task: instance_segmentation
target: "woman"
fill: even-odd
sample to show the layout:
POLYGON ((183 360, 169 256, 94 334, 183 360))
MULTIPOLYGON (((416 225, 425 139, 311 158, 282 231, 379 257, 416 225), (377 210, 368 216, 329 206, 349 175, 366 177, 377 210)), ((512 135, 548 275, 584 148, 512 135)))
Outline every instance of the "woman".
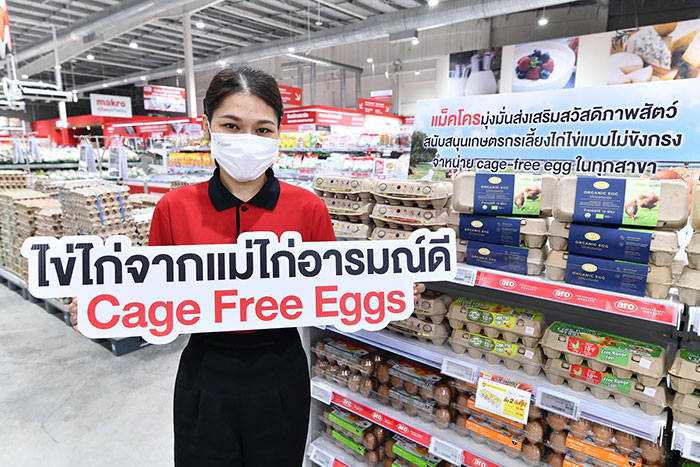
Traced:
MULTIPOLYGON (((309 420, 310 392, 307 360, 296 328, 242 332, 193 334, 182 355, 175 383, 174 403, 175 467, 302 466, 309 420)), ((304 241, 331 241, 335 239, 329 215, 324 203, 310 191, 278 181, 271 168, 278 155, 278 137, 283 114, 283 106, 278 86, 274 78, 262 71, 247 66, 220 70, 210 84, 205 96, 203 125, 218 167, 208 182, 180 188, 165 195, 157 205, 153 216, 149 245, 234 244, 241 233, 249 231, 271 231, 279 235, 286 231, 299 231, 304 241)), ((421 284, 415 292, 425 289, 421 284)))

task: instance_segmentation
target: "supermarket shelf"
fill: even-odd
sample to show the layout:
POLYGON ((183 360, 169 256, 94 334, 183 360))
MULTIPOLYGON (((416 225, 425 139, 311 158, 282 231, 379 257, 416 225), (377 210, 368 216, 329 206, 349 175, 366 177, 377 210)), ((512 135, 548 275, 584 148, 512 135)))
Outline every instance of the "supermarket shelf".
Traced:
POLYGON ((377 147, 375 148, 353 148, 355 149, 347 148, 279 148, 279 152, 296 153, 330 153, 332 152, 347 153, 382 152, 386 151, 410 153, 410 148, 402 147, 377 147))
MULTIPOLYGON (((0 170, 5 169, 9 170, 24 169, 28 168, 32 170, 48 170, 55 169, 53 170, 66 169, 78 169, 78 162, 67 162, 63 163, 51 163, 7 164, 0 164, 0 170)), ((127 162, 128 167, 136 167, 141 165, 141 162, 137 161, 127 162)))
POLYGON ((700 336, 700 306, 690 306, 688 309, 688 325, 686 331, 697 334, 700 336))
POLYGON ((0 268, 0 276, 7 281, 22 289, 26 289, 27 285, 26 281, 18 276, 12 272, 3 268, 0 268))
POLYGON ((700 462, 700 425, 691 425, 674 422, 671 449, 679 451, 682 457, 693 461, 700 462))
POLYGON ((659 300, 571 285, 563 282, 550 281, 544 276, 525 276, 460 264, 458 268, 457 277, 451 282, 461 285, 472 285, 510 293, 522 295, 563 304, 582 307, 653 322, 659 324, 678 327, 684 307, 678 300, 676 294, 672 290, 671 299, 659 300))
POLYGON ((321 436, 310 443, 307 451, 307 455, 313 465, 318 465, 322 467, 366 467, 365 462, 360 462, 354 459, 341 449, 326 438, 321 436))
POLYGON ((464 455, 463 464, 472 467, 508 467, 525 464, 506 456, 503 452, 491 450, 486 444, 479 445, 470 438, 462 437, 452 430, 443 430, 433 424, 425 422, 418 417, 412 418, 404 412, 393 409, 393 407, 380 404, 376 399, 368 399, 358 393, 354 393, 329 382, 322 378, 317 377, 312 379, 312 396, 316 397, 314 387, 324 389, 332 392, 331 402, 336 405, 426 447, 430 447, 435 438, 445 444, 457 447, 462 450, 464 455))
POLYGON ((486 371, 517 380, 533 386, 533 397, 539 388, 549 389, 579 402, 581 417, 655 442, 661 438, 667 422, 666 411, 658 416, 647 415, 639 407, 623 408, 611 398, 603 400, 595 398, 589 391, 576 392, 563 385, 551 385, 543 373, 536 377, 527 376, 524 372, 508 370, 505 366, 488 364, 485 359, 473 359, 467 354, 457 354, 451 351, 449 345, 439 346, 426 342, 422 342, 387 331, 361 331, 349 333, 328 326, 332 331, 420 362, 426 365, 441 369, 446 358, 464 362, 475 367, 480 371, 486 371))

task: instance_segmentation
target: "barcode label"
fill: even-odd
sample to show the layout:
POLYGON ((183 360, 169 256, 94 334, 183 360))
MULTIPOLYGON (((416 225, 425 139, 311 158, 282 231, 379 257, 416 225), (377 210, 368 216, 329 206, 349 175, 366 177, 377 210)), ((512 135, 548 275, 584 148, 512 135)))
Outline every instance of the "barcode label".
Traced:
POLYGON ((477 270, 469 268, 463 267, 458 267, 457 274, 455 279, 456 281, 468 286, 474 286, 475 284, 477 274, 477 270))
POLYGON ((330 388, 319 382, 315 380, 311 380, 311 397, 324 403, 328 405, 330 404, 333 397, 333 392, 330 388))
POLYGON ((429 450, 429 454, 436 456, 454 465, 462 465, 464 462, 464 453, 462 449, 447 442, 441 440, 433 436, 430 443, 429 450))
POLYGON ((576 398, 566 395, 544 388, 538 388, 535 403, 537 407, 553 412, 578 421, 580 414, 580 401, 576 398))
POLYGON ((445 375, 450 376, 469 383, 475 383, 479 376, 480 371, 477 367, 469 363, 447 357, 445 357, 442 362, 441 372, 445 375))
POLYGON ((335 460, 334 456, 332 456, 324 451, 316 447, 317 446, 313 446, 309 456, 312 462, 323 467, 333 467, 335 460))

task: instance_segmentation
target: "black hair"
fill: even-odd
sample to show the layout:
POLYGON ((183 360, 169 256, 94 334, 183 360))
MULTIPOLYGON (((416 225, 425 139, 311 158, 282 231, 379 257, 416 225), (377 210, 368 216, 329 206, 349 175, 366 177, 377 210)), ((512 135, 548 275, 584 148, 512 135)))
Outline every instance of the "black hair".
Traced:
POLYGON ((281 96, 278 85, 274 77, 260 69, 244 66, 231 66, 220 70, 212 79, 208 87, 204 100, 204 113, 211 124, 214 111, 221 105, 224 99, 233 94, 241 93, 257 97, 263 101, 273 109, 278 118, 278 129, 281 125, 284 111, 281 96))

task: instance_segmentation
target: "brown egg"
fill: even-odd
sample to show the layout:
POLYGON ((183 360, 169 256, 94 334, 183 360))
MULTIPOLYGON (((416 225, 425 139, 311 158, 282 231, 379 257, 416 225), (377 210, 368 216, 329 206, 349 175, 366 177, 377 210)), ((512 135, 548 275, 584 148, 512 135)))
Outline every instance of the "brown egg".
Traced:
POLYGON ((577 462, 584 463, 588 462, 589 456, 586 454, 578 451, 572 450, 571 453, 574 458, 577 462))
POLYGON ((418 386, 411 382, 408 381, 404 382, 404 388, 409 394, 414 395, 418 394, 418 386))
POLYGON ((327 410, 325 410, 323 414, 323 418, 326 420, 329 420, 330 414, 331 412, 327 410))
POLYGON ((456 408, 461 414, 467 414, 469 410, 468 408, 468 404, 469 396, 466 394, 459 394, 457 397, 455 402, 456 408))
POLYGON ((321 340, 314 345, 314 350, 317 356, 322 357, 325 355, 324 346, 325 346, 324 342, 321 340))
POLYGON ((365 452, 365 457, 367 461, 370 465, 374 465, 378 464, 380 460, 378 452, 372 450, 365 452))
POLYGON ((592 429, 593 433, 592 437, 595 444, 600 447, 606 447, 610 445, 614 436, 614 431, 612 428, 598 424, 593 424, 592 429))
POLYGON ((377 447, 378 441, 374 433, 370 431, 366 433, 365 433, 362 438, 363 439, 363 443, 366 448, 370 450, 374 450, 377 447))
POLYGON ((375 365, 374 360, 373 362, 371 358, 365 358, 360 361, 360 367, 359 371, 363 376, 367 377, 372 375, 374 371, 375 365))
POLYGON ((550 446, 556 453, 563 454, 567 451, 566 445, 566 441, 567 435, 564 431, 554 431, 550 433, 549 440, 550 446))
POLYGON ((361 374, 359 373, 352 373, 348 378, 347 387, 353 392, 358 392, 360 387, 361 382, 363 378, 361 374))
POLYGON ((473 411, 471 415, 471 419, 481 423, 487 421, 489 417, 487 415, 477 411, 473 411))
POLYGON ((452 412, 447 408, 438 408, 435 412, 435 422, 438 427, 442 429, 446 429, 449 427, 452 420, 452 412))
POLYGON ((349 368, 341 368, 336 375, 335 380, 341 387, 343 387, 347 386, 349 376, 353 373, 352 372, 349 368))
POLYGON ((626 456, 628 455, 638 447, 639 441, 637 437, 631 434, 619 431, 615 431, 615 444, 621 453, 626 456))
POLYGON ((365 397, 371 397, 378 385, 378 383, 375 379, 371 377, 367 377, 362 380, 360 384, 360 393, 365 397))
POLYGON ((341 367, 337 365, 332 365, 328 367, 327 366, 325 373, 325 378, 330 381, 335 381, 335 378, 337 374, 341 369, 341 367))
POLYGON ((314 365, 314 375, 316 376, 320 376, 325 377, 325 371, 330 365, 327 361, 322 359, 318 359, 314 365))
POLYGON ((333 435, 333 428, 331 427, 327 427, 326 432, 327 435, 332 437, 333 435))
POLYGON ((380 426, 376 425, 373 429, 373 433, 375 434, 378 443, 381 444, 383 443, 386 437, 386 433, 387 433, 386 429, 380 426))
POLYGON ((529 419, 542 418, 544 413, 542 409, 531 404, 529 409, 528 418, 529 419))
POLYGON ((547 414, 546 420, 552 430, 557 431, 561 431, 567 428, 568 424, 568 419, 565 417, 551 412, 547 414))
POLYGON ((375 363, 375 367, 379 365, 385 361, 383 360, 385 360, 383 356, 377 353, 372 353, 369 358, 375 363))
POLYGON ((488 441, 487 439, 487 444, 491 450, 498 451, 499 451, 503 450, 504 446, 504 445, 495 441, 489 439, 488 441))
POLYGON ((386 443, 384 447, 387 458, 391 459, 395 459, 396 457, 395 453, 393 451, 393 447, 396 442, 394 439, 389 439, 386 443))
POLYGON ((418 415, 418 410, 413 404, 409 403, 405 404, 404 405, 404 410, 409 416, 414 417, 418 415))
POLYGON ((420 387, 419 389, 419 393, 424 400, 431 401, 434 399, 434 388, 435 387, 432 386, 428 387, 420 387))
POLYGON ((378 366, 377 373, 377 375, 376 375, 379 381, 383 384, 387 384, 390 382, 391 378, 389 374, 389 371, 391 367, 391 365, 387 363, 383 363, 378 366))
POLYGON ((394 462, 393 459, 389 458, 387 458, 384 462, 383 467, 393 467, 394 462))
POLYGON ((450 385, 446 383, 441 383, 435 387, 434 394, 434 398, 438 404, 442 407, 446 407, 450 406, 454 393, 454 392, 450 385))
POLYGON ((661 460, 664 454, 664 447, 647 440, 641 440, 640 445, 643 457, 645 461, 652 462, 657 462, 661 460))
POLYGON ((528 441, 533 444, 541 442, 544 436, 545 429, 540 420, 533 420, 528 423, 525 427, 525 435, 528 441))
POLYGON ((519 457, 520 455, 520 451, 517 450, 506 446, 504 450, 507 456, 514 459, 519 457))
POLYGON ((525 443, 522 448, 523 456, 523 460, 527 466, 533 466, 537 465, 542 458, 545 449, 542 444, 537 444, 525 443))
POLYGON ((403 408, 403 404, 400 399, 396 396, 394 394, 390 393, 390 401, 392 405, 393 408, 397 410, 402 410, 403 408))
POLYGON ((492 427, 498 430, 502 429, 504 427, 505 423, 502 421, 494 417, 488 417, 488 420, 492 427))
POLYGON ((391 384, 393 388, 399 389, 403 388, 404 384, 404 382, 401 378, 392 375, 391 378, 391 384))
POLYGON ((449 383, 457 392, 462 393, 468 392, 470 388, 467 384, 467 383, 461 380, 455 379, 451 379, 450 378, 449 383))
POLYGON ((583 419, 577 420, 571 420, 569 424, 569 429, 571 436, 579 440, 584 439, 587 435, 591 428, 591 422, 587 420, 583 419))
POLYGON ((458 430, 458 433, 462 434, 466 428, 467 417, 464 415, 458 415, 455 420, 455 425, 462 430, 458 430))
POLYGON ((377 390, 377 399, 380 403, 384 404, 388 404, 389 402, 389 396, 390 386, 386 385, 381 385, 377 390))
POLYGON ((564 457, 560 454, 553 452, 547 456, 546 460, 546 464, 550 467, 562 467, 563 465, 564 457))

